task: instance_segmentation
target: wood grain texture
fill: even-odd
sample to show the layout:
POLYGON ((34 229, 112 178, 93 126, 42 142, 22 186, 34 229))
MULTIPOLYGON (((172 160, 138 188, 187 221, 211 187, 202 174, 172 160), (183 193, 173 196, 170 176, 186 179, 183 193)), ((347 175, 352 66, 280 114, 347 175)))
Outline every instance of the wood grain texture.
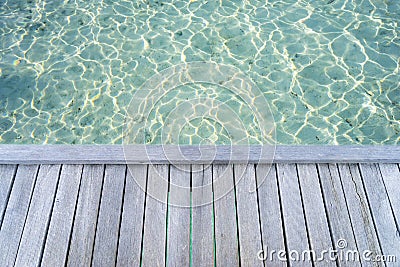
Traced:
POLYGON ((119 237, 118 253, 117 262, 117 266, 139 266, 140 262, 141 245, 143 224, 144 207, 146 182, 147 182, 147 165, 129 165, 127 174, 124 197, 122 214, 122 218, 119 237), (142 185, 142 187, 138 185, 142 185))
POLYGON ((61 167, 60 165, 41 165, 36 182, 25 224, 18 251, 17 257, 15 263, 16 266, 39 266, 42 254, 49 223, 51 215, 61 167))
MULTIPOLYGON (((348 164, 338 164, 338 168, 349 211, 350 218, 352 222, 352 227, 357 245, 359 251, 371 250, 373 256, 380 255, 382 254, 378 238, 376 232, 373 220, 364 188, 359 170, 357 164, 346 165, 348 164)), ((368 261, 361 257, 361 262, 362 266, 377 266, 377 264, 371 261, 368 261)))
POLYGON ((3 219, 4 214, 8 201, 12 187, 14 180, 17 168, 17 165, 0 165, 0 226, 3 219))
MULTIPOLYGON (((340 177, 336 164, 319 164, 318 167, 325 203, 325 208, 327 212, 328 219, 330 223, 332 238, 334 242, 334 248, 337 249, 337 242, 342 239, 346 240, 348 250, 357 250, 357 246, 353 230, 348 207, 345 196, 340 177)), ((346 262, 339 261, 339 266, 347 266, 346 262)), ((361 266, 360 262, 356 261, 351 264, 357 266, 361 266)))
POLYGON ((103 181, 104 171, 104 165, 85 165, 82 174, 82 178, 74 220, 67 262, 67 266, 90 266, 92 257, 97 220, 98 213, 103 181))
POLYGON ((168 182, 169 170, 168 165, 149 165, 146 202, 145 213, 143 245, 142 250, 142 266, 165 266, 166 254, 165 256, 166 234, 167 226, 166 228, 167 208, 168 182))
POLYGON ((276 148, 269 146, 262 147, 258 146, 217 146, 214 154, 215 146, 202 146, 201 155, 197 146, 180 146, 179 150, 174 145, 168 146, 152 145, 147 147, 143 145, 132 145, 126 148, 125 153, 123 145, 0 145, 0 164, 117 164, 140 164, 144 163, 167 164, 171 161, 183 164, 205 164, 212 160, 215 164, 232 163, 269 163, 273 162, 278 163, 369 163, 373 162, 388 163, 400 163, 400 146, 380 145, 376 146, 370 145, 339 145, 277 145, 276 148), (264 155, 261 160, 259 155, 264 155))
POLYGON ((22 234, 31 198, 35 185, 39 165, 20 165, 18 168, 13 186, 0 230, 0 262, 5 266, 13 266, 16 258, 19 244, 22 234))
MULTIPOLYGON (((315 164, 298 164, 297 166, 300 185, 302 201, 303 203, 305 216, 307 221, 307 226, 309 234, 309 240, 311 249, 317 252, 333 247, 333 243, 331 239, 329 226, 327 218, 318 174, 317 169, 315 164)), ((328 259, 314 262, 314 266, 336 266, 336 262, 328 259)))
POLYGON ((263 241, 263 249, 265 260, 266 265, 277 266, 287 266, 286 262, 279 259, 276 255, 271 257, 269 251, 273 250, 278 251, 285 251, 285 249, 282 217, 278 187, 276 169, 276 165, 259 164, 256 168, 256 172, 258 185, 258 197, 260 213, 262 235, 263 241))
POLYGON ((237 208, 238 224, 239 234, 240 256, 241 266, 263 266, 263 262, 257 258, 258 253, 262 248, 261 233, 258 209, 257 193, 256 188, 256 181, 254 164, 249 164, 245 165, 239 164, 234 166, 235 182, 236 186, 237 208))
POLYGON ((106 165, 102 192, 96 231, 92 262, 92 266, 114 266, 116 262, 119 230, 122 206, 123 194, 125 184, 126 170, 126 165, 106 165))
POLYGON ((170 170, 170 175, 168 217, 167 246, 167 266, 190 266, 190 180, 191 176, 190 171, 190 165, 177 165, 175 166, 171 165, 170 170))
POLYGON ((381 246, 382 252, 386 255, 395 255, 399 260, 400 256, 400 236, 398 226, 394 217, 391 204, 389 200, 387 192, 377 164, 361 164, 359 165, 365 188, 374 220, 381 246))
POLYGON ((400 172, 397 164, 379 164, 379 167, 383 180, 393 211, 397 224, 399 224, 400 222, 400 172))
POLYGON ((206 167, 202 165, 192 165, 192 244, 192 266, 214 266, 214 231, 213 208, 212 200, 213 196, 212 187, 212 166, 206 167))
POLYGON ((41 263, 41 266, 55 266, 60 265, 64 266, 66 260, 72 227, 77 197, 78 197, 79 187, 81 180, 83 165, 63 165, 62 168, 59 180, 58 188, 56 194, 48 232, 41 263))
POLYGON ((239 256, 239 248, 237 232, 236 210, 235 203, 235 197, 233 173, 233 165, 213 165, 213 179, 215 223, 216 254, 216 262, 217 266, 238 266, 240 261, 239 256))
MULTIPOLYGON (((286 237, 287 250, 289 251, 293 250, 302 252, 308 250, 309 250, 309 242, 307 232, 307 227, 305 219, 297 174, 296 167, 295 165, 283 164, 278 164, 277 167, 279 190, 280 188, 281 201, 284 225, 286 237)), ((312 261, 308 260, 301 262, 289 259, 290 266, 312 266, 312 261)))

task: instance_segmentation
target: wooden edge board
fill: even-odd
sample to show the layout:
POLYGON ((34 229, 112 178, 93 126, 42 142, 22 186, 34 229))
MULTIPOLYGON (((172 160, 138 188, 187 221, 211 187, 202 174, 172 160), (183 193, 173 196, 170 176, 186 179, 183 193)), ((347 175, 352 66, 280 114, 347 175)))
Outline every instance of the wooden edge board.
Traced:
POLYGON ((159 145, 132 145, 128 146, 116 145, 0 145, 0 164, 121 164, 146 164, 150 163, 157 164, 173 163, 178 164, 239 163, 362 163, 400 163, 400 146, 392 145, 345 145, 341 146, 329 145, 293 145, 263 146, 254 145, 248 146, 201 146, 201 150, 197 145, 184 145, 180 146, 172 145, 163 146, 159 145))

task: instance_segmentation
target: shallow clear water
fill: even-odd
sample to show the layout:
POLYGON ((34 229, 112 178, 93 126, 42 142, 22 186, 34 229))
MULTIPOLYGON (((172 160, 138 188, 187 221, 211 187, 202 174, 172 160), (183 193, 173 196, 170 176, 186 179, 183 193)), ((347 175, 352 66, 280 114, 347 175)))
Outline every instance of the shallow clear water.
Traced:
MULTIPOLYGON (((282 144, 397 144, 400 139, 400 2, 396 0, 351 0, 219 1, 191 0, 181 1, 82 1, 0 0, 0 143, 21 143, 116 144, 122 142, 125 114, 133 95, 146 80, 164 69, 185 62, 201 61, 221 63, 237 67, 260 88, 268 101, 276 122, 276 142, 282 144)), ((228 143, 230 138, 221 125, 209 124, 205 118, 186 125, 176 142, 185 143, 201 143, 204 138, 214 143, 228 143)), ((205 88, 200 84, 190 89, 179 87, 162 101, 165 105, 156 106, 154 114, 170 112, 175 105, 173 101, 184 101, 188 92, 210 90, 208 96, 224 99, 224 91, 212 86, 205 88)), ((157 130, 164 127, 162 119, 155 120, 144 142, 159 142, 157 130)), ((241 115, 249 128, 250 136, 257 136, 257 130, 252 129, 251 114, 243 108, 241 115)))

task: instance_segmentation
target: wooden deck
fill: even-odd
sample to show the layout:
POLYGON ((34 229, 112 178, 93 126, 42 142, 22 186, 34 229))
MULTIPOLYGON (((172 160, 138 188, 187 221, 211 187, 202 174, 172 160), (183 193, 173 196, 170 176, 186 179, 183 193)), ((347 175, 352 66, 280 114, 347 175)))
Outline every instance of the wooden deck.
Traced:
POLYGON ((0 266, 230 266, 400 266, 400 173, 398 164, 301 164, 279 163, 273 164, 269 173, 269 165, 213 165, 199 172, 200 165, 187 165, 184 171, 169 165, 134 165, 130 167, 137 177, 142 177, 147 189, 157 187, 164 201, 157 201, 143 191, 136 183, 126 165, 0 165, 0 266), (163 174, 165 181, 179 180, 192 188, 209 183, 213 184, 212 190, 201 191, 203 197, 214 199, 211 204, 198 207, 181 208, 167 204, 174 198, 174 191, 168 185, 157 180, 155 173, 163 174), (355 262, 351 257, 332 260, 325 254, 324 261, 297 258, 297 254, 313 250, 320 256, 321 251, 335 249, 340 252, 358 251, 355 262), (365 251, 370 259, 386 254, 386 260, 399 262, 372 262, 365 258, 365 251), (232 185, 233 189, 224 195, 216 180, 232 185), (268 176, 255 192, 251 190, 263 175, 268 176), (258 258, 264 255, 268 256, 264 262, 258 258), (244 173, 243 178, 239 180, 237 173, 244 173))

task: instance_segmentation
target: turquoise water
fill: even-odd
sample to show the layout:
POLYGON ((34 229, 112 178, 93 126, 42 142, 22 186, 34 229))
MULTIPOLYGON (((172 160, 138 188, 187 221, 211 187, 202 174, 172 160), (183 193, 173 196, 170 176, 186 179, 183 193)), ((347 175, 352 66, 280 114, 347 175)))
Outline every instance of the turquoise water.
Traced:
MULTIPOLYGON (((256 84, 267 100, 275 120, 276 135, 270 137, 280 144, 397 144, 400 139, 400 2, 396 0, 356 0, 214 1, 197 0, 179 1, 40 1, 0 0, 0 143, 49 144, 117 144, 122 143, 128 105, 145 80, 170 67, 187 62, 213 62, 236 67, 256 84)), ((168 126, 164 118, 180 103, 193 100, 194 95, 222 101, 229 99, 233 101, 230 105, 247 127, 249 139, 258 137, 251 111, 239 99, 235 99, 231 92, 217 86, 206 86, 201 83, 176 87, 156 103, 151 117, 141 118, 149 121, 149 130, 140 142, 155 143, 160 142, 160 130, 168 126)), ((230 120, 226 117, 218 123, 201 117, 183 124, 173 142, 186 143, 210 142, 223 144, 231 142, 232 137, 223 127, 230 120)))

